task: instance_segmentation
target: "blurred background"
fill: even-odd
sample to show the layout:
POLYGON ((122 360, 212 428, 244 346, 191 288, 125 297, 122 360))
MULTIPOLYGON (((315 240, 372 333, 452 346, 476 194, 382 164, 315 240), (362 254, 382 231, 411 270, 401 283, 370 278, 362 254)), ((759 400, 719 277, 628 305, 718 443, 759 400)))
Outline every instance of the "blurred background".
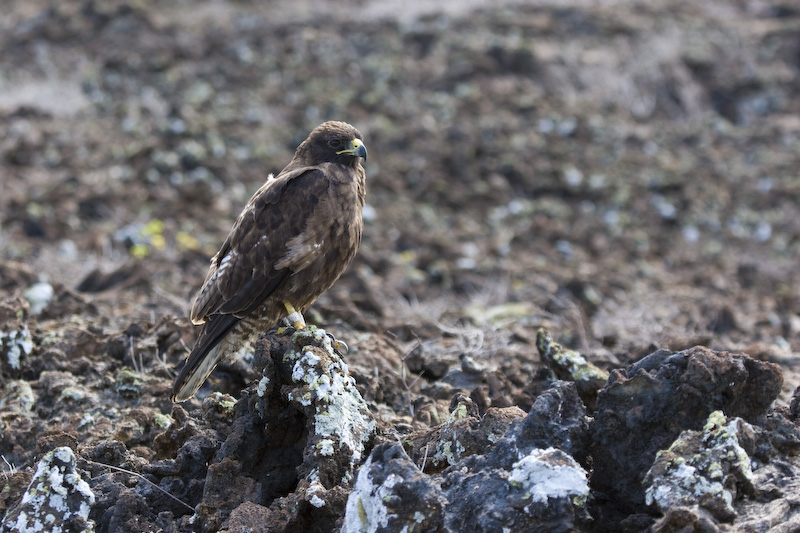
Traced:
POLYGON ((800 239, 800 8, 792 1, 437 1, 193 1, 125 2, 4 0, 0 33, 0 289, 10 298, 39 280, 92 305, 92 324, 113 330, 167 315, 183 320, 213 256, 245 202, 271 172, 278 172, 313 127, 328 119, 346 120, 361 130, 369 150, 366 226, 360 253, 343 278, 315 305, 311 320, 341 322, 359 331, 390 332, 402 341, 427 342, 433 355, 466 353, 489 360, 509 355, 535 363, 533 337, 538 324, 552 328, 558 338, 611 366, 623 364, 661 346, 675 349, 696 344, 739 349, 792 366, 800 327, 798 248, 800 239))

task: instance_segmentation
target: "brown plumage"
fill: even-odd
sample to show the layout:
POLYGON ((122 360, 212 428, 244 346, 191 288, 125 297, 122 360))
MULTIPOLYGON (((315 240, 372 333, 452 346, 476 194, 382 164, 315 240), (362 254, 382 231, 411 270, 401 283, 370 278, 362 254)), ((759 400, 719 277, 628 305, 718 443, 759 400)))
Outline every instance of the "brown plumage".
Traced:
MULTIPOLYGON (((221 248, 212 259, 207 277, 193 304, 190 319, 203 328, 173 387, 172 400, 180 402, 191 398, 221 360, 260 333, 274 326, 294 309, 302 313, 337 280, 356 253, 362 234, 362 209, 365 197, 365 173, 360 161, 367 156, 360 132, 347 123, 332 121, 319 125, 297 149, 291 162, 275 177, 270 177, 245 206, 221 248)), ((296 328, 304 325, 301 315, 292 315, 296 328)))

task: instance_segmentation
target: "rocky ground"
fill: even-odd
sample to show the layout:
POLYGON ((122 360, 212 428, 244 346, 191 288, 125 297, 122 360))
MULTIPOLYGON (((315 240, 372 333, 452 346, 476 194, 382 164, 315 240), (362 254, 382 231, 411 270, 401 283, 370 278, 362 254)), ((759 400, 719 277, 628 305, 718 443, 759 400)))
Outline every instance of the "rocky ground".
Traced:
POLYGON ((797 343, 800 330, 800 8, 788 1, 455 2, 125 2, 6 0, 0 22, 0 507, 3 531, 51 530, 78 531, 616 531, 800 531, 797 343), (197 332, 187 319, 190 303, 215 252, 244 203, 270 173, 281 169, 309 130, 326 119, 344 119, 361 129, 369 152, 365 234, 359 254, 344 276, 311 309, 306 319, 351 346, 343 360, 320 330, 264 336, 248 351, 220 366, 195 399, 177 406, 169 401, 171 382, 197 332))

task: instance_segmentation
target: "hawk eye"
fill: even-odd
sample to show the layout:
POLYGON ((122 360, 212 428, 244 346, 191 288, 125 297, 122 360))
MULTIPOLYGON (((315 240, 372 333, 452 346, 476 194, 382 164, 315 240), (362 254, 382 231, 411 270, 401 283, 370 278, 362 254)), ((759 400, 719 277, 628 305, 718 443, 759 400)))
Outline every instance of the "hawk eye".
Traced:
POLYGON ((338 139, 333 139, 328 142, 328 143, 330 147, 335 148, 339 148, 342 144, 342 142, 338 139))

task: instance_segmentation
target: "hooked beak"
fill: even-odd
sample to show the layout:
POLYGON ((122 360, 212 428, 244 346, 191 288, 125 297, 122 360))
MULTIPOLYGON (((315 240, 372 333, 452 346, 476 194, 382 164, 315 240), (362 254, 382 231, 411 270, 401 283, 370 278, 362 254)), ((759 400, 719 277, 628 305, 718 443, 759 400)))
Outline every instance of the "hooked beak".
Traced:
POLYGON ((361 157, 367 160, 367 150, 363 142, 359 139, 353 139, 346 149, 336 152, 338 154, 349 154, 356 157, 361 157))

